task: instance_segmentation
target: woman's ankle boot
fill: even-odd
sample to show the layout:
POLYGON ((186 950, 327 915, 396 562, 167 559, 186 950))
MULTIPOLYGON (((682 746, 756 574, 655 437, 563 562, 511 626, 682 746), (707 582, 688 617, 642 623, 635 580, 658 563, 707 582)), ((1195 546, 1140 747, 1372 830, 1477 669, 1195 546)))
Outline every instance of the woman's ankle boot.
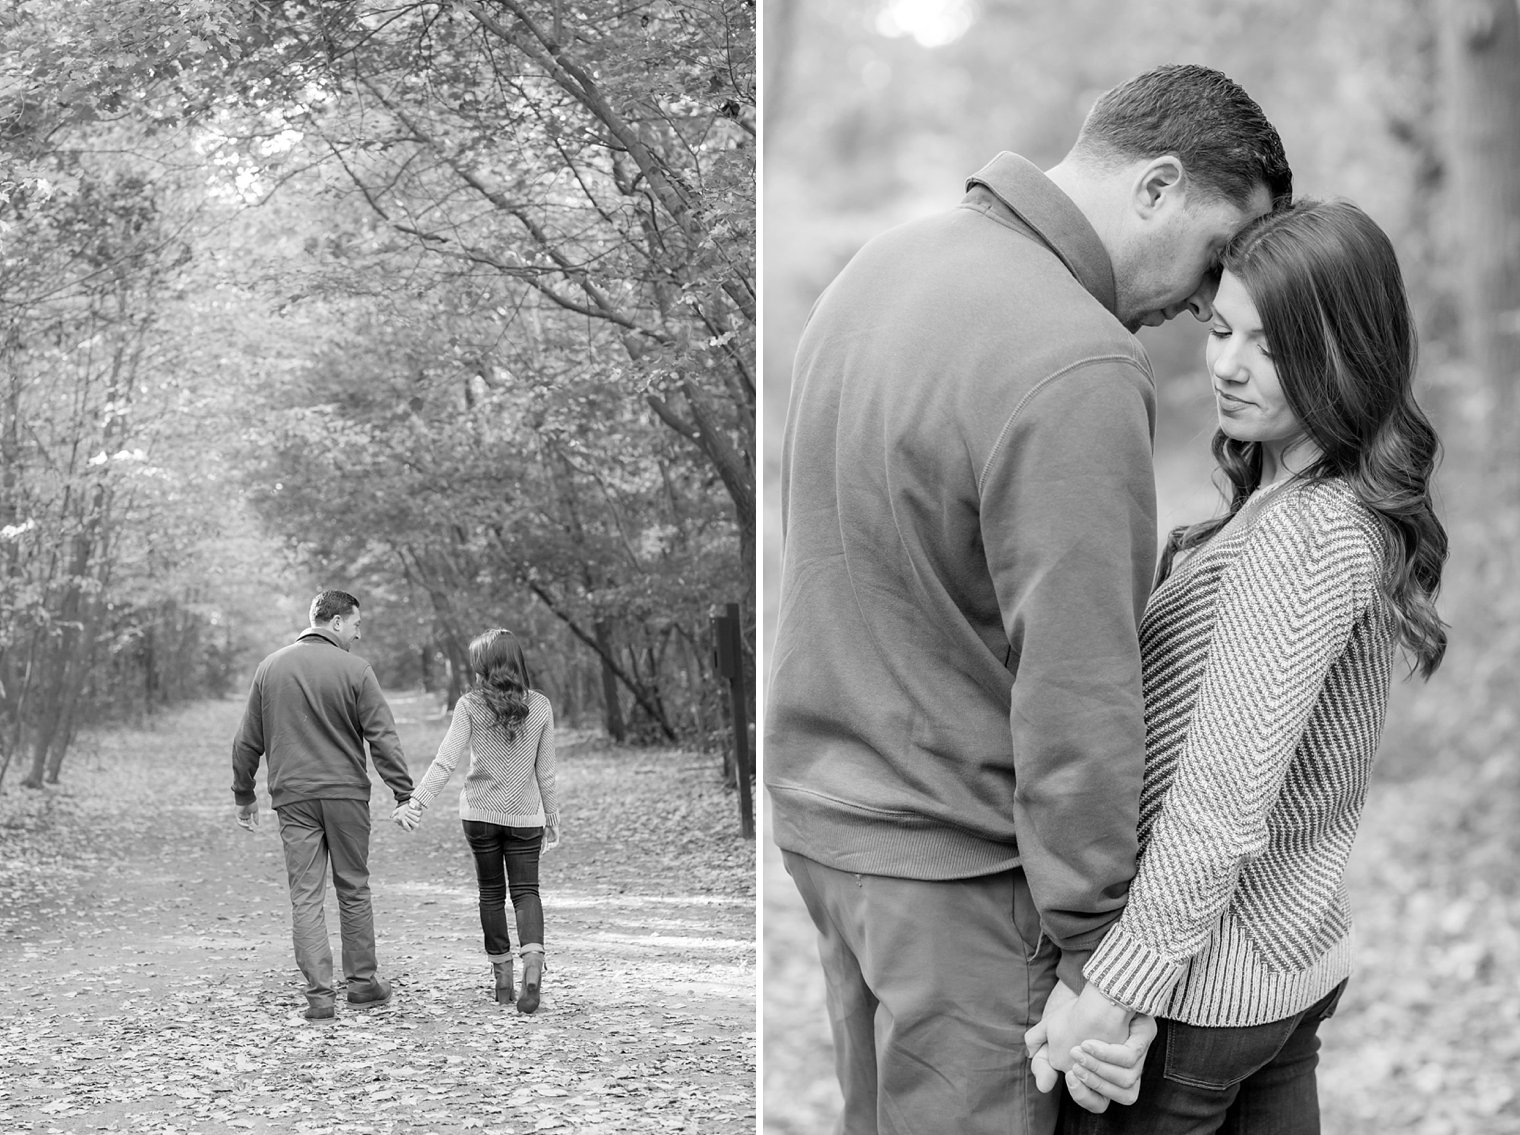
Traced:
POLYGON ((514 986, 514 960, 509 956, 506 960, 492 963, 495 981, 495 1000, 501 1004, 512 1004, 516 996, 514 986))
POLYGON ((540 1002, 540 988, 544 966, 544 953, 542 945, 530 945, 522 948, 520 952, 523 962, 523 981, 520 995, 516 1003, 519 1012, 530 1014, 536 1011, 540 1002))

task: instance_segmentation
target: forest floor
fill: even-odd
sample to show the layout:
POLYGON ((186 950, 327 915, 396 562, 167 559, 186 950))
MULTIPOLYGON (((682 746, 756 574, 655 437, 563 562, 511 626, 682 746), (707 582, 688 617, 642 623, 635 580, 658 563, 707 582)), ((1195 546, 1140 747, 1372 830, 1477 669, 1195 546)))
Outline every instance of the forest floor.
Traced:
MULTIPOLYGON (((1520 838, 1520 763, 1514 750, 1494 754, 1486 762, 1456 769, 1450 754, 1421 754, 1402 744, 1396 722, 1391 720, 1348 875, 1358 941, 1356 970, 1337 1014, 1323 1028, 1319 1087, 1324 1131, 1338 1135, 1513 1135, 1520 1130, 1520 838)), ((840 1110, 813 928, 766 828, 762 833, 763 1016, 764 1022, 762 1107, 766 1135, 808 1135, 829 1130, 840 1110)))
MULTIPOLYGON (((229 701, 201 703, 143 728, 82 737, 64 766, 61 787, 25 791, 13 766, 0 803, 0 1130, 6 1133, 112 1132, 187 1135, 270 1132, 304 1135, 434 1133, 617 1135, 634 1130, 722 1135, 755 1131, 755 844, 740 837, 735 795, 722 787, 717 758, 684 752, 614 749, 592 737, 560 736, 564 842, 542 860, 548 965, 540 1010, 531 1016, 494 1003, 481 944, 471 860, 450 808, 409 835, 389 822, 391 793, 375 781, 371 873, 381 971, 396 991, 388 1006, 351 1010, 340 992, 335 1022, 309 1024, 289 938, 289 906, 277 826, 259 777, 262 826, 253 834, 235 826, 230 791, 230 741, 242 705, 229 701)), ((391 699, 414 778, 421 777, 447 724, 434 699, 418 696, 391 699)), ((329 889, 328 922, 337 953, 337 909, 329 889)))

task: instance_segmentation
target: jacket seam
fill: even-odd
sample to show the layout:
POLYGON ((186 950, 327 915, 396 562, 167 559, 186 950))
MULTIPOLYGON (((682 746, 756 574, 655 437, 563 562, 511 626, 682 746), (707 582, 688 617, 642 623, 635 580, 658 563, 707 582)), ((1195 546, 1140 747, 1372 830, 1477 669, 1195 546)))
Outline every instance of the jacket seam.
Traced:
POLYGON ((1019 416, 1031 399, 1050 384, 1063 377, 1093 364, 1114 363, 1125 365, 1143 378, 1147 377, 1143 369, 1131 357, 1114 354, 1088 358, 1070 364, 1042 379, 1027 391, 1012 410, 999 432, 977 477, 977 492, 982 493, 993 466, 1004 450, 1007 438, 1019 416))

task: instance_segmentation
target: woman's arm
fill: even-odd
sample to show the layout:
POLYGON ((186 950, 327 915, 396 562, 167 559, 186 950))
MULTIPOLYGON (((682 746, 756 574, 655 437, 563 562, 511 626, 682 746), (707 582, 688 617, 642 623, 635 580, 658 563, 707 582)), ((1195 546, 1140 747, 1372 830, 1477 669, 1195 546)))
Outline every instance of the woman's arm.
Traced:
POLYGON ((545 697, 544 702, 546 718, 538 740, 538 749, 535 764, 535 772, 542 804, 546 817, 546 826, 558 831, 559 807, 557 791, 553 708, 545 697))
POLYGON ((1234 564, 1224 578, 1206 664, 1172 780, 1148 839, 1123 917, 1104 939, 1083 973, 1105 995, 1142 1013, 1162 1011, 1192 956, 1202 950, 1231 899, 1243 866, 1267 848, 1269 817, 1331 666, 1346 646, 1358 611, 1371 597, 1375 551, 1351 515, 1311 497, 1302 503, 1285 501, 1262 514, 1234 564))
POLYGON ((412 799, 420 810, 431 805, 447 784, 461 756, 469 750, 470 732, 469 708, 460 701, 455 707, 449 729, 412 799))

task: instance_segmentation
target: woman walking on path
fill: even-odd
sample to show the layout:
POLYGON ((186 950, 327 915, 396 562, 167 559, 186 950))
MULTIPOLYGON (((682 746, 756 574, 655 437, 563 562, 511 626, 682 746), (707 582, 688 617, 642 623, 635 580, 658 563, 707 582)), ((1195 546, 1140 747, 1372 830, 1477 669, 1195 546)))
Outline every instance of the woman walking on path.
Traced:
POLYGON ((479 889, 479 909, 486 953, 493 967, 497 1002, 509 1005, 515 997, 519 1012, 533 1013, 539 1005, 544 959, 543 911, 539 892, 539 854, 559 843, 559 810, 556 786, 552 707, 547 697, 530 687, 522 646, 509 630, 493 628, 471 641, 468 656, 477 684, 457 702, 449 730, 410 802, 397 810, 393 819, 410 832, 447 784, 461 757, 468 751, 470 760, 458 811, 474 858, 479 889), (521 994, 516 995, 505 901, 510 888, 524 970, 521 994))
POLYGON ((1397 259, 1383 231, 1350 202, 1304 202, 1248 225, 1225 251, 1206 355, 1220 420, 1213 451, 1234 492, 1227 515, 1173 533, 1141 626, 1148 750, 1139 829, 1142 853, 1125 912, 1085 965, 1082 994, 1059 993, 1029 1039, 1032 1049, 1048 1037, 1050 1059, 1066 1076, 1074 1100, 1127 1099, 1110 1086, 1122 1050, 1069 1035, 1069 1008, 1157 1016, 1160 1029, 1139 1081, 1138 1102, 1096 1115, 1063 1108, 1065 1135, 1107 1132, 1318 1132, 1317 1030, 1335 1009, 1352 967, 1351 917, 1344 879, 1385 714, 1393 655, 1402 646, 1413 669, 1427 679, 1442 661, 1447 635, 1434 605, 1448 544, 1430 497, 1438 439, 1412 396, 1416 338, 1397 259))

